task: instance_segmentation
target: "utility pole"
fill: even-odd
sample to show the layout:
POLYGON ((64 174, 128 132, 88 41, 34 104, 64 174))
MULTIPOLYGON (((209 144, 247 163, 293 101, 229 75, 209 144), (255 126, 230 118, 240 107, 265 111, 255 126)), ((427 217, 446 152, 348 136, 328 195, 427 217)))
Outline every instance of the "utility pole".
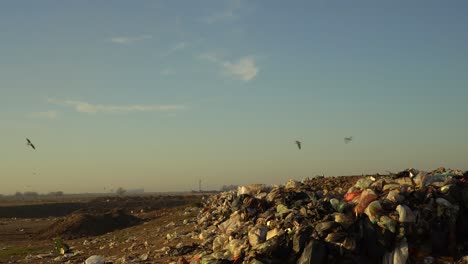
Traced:
POLYGON ((199 179, 199 191, 201 194, 201 179, 199 179))

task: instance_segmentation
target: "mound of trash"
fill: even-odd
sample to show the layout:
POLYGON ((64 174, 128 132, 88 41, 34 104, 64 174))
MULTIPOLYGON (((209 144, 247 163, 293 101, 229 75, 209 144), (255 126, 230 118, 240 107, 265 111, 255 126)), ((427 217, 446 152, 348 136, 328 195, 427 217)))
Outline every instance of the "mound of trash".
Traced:
POLYGON ((94 214, 88 213, 83 210, 79 210, 66 217, 55 222, 48 228, 39 234, 39 238, 51 238, 60 237, 64 239, 73 239, 83 237, 101 235, 116 230, 121 229, 139 224, 143 221, 140 219, 132 215, 127 214, 122 210, 113 210, 103 214, 94 214))
POLYGON ((440 168, 431 172, 408 169, 397 174, 355 177, 320 177, 298 181, 290 180, 284 185, 271 187, 260 184, 239 187, 237 191, 225 192, 214 195, 204 201, 204 206, 197 218, 197 224, 201 232, 198 237, 203 241, 189 263, 249 263, 253 264, 270 263, 296 263, 300 264, 319 263, 463 263, 468 257, 468 172, 440 168))

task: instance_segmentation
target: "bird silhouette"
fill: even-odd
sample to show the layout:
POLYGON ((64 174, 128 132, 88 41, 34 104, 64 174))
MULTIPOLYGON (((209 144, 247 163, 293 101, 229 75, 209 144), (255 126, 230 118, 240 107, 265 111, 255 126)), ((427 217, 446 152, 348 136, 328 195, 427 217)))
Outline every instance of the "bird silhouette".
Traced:
POLYGON ((345 136, 344 141, 346 144, 352 141, 353 137, 351 135, 350 137, 346 137, 345 136))
POLYGON ((35 150, 36 149, 34 145, 32 143, 28 138, 26 138, 27 142, 27 145, 30 146, 35 150))
POLYGON ((296 140, 295 142, 299 150, 300 148, 301 150, 301 145, 302 143, 300 141, 296 140))

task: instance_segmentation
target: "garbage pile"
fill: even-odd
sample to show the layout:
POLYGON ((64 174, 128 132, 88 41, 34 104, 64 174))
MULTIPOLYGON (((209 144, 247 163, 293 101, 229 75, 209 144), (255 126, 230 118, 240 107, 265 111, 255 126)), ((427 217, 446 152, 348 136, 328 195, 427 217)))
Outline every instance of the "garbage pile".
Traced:
POLYGON ((320 177, 298 181, 290 180, 283 186, 268 186, 260 184, 239 187, 237 191, 225 192, 214 195, 205 200, 203 208, 197 218, 197 225, 201 232, 198 237, 203 241, 191 260, 183 263, 247 263, 251 264, 272 263, 385 263, 466 263, 468 251, 468 172, 440 168, 431 172, 408 169, 396 174, 381 176, 365 176, 357 178, 335 177, 320 177))

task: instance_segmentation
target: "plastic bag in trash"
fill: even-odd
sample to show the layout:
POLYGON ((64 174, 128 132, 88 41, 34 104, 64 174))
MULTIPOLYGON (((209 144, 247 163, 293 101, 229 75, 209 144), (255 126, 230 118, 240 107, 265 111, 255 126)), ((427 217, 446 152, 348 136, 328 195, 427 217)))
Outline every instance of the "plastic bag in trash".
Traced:
POLYGON ((327 250, 325 245, 322 242, 312 239, 306 246, 302 254, 299 259, 298 258, 297 264, 326 264, 327 262, 327 250))
POLYGON ((407 262, 409 255, 408 245, 405 237, 400 243, 396 245, 394 250, 385 254, 382 261, 383 264, 404 264, 407 262))
POLYGON ((384 215, 383 217, 382 215, 377 223, 381 228, 388 230, 393 233, 397 232, 396 231, 396 228, 397 224, 394 220, 389 217, 384 215))
POLYGON ((248 240, 251 246, 254 247, 261 243, 265 242, 267 234, 268 229, 266 227, 260 226, 256 226, 252 228, 251 228, 248 233, 248 240))
POLYGON ((92 256, 91 256, 85 260, 85 264, 104 264, 105 262, 105 258, 102 256, 98 255, 94 255, 92 256))
POLYGON ((244 186, 239 186, 238 189, 237 195, 239 196, 245 194, 252 196, 254 196, 259 193, 267 190, 266 185, 262 184, 250 184, 252 185, 244 186))
POLYGON ((415 215, 409 207, 405 205, 398 205, 396 208, 397 213, 398 211, 399 217, 399 222, 402 223, 415 222, 415 215))
POLYGON ((347 202, 353 201, 355 199, 359 199, 357 198, 361 195, 362 191, 363 190, 358 190, 350 192, 345 195, 344 200, 347 202))
POLYGON ((331 231, 332 228, 336 226, 336 223, 333 221, 326 221, 328 222, 323 222, 316 224, 315 229, 318 233, 326 233, 327 231, 331 231))
POLYGON ((244 249, 243 241, 239 239, 234 239, 229 242, 228 247, 230 252, 234 257, 235 258, 241 256, 244 249))
POLYGON ((335 213, 333 214, 335 222, 339 223, 344 229, 348 229, 354 222, 354 220, 353 215, 349 214, 337 213, 335 213))
POLYGON ((362 214, 367 207, 370 203, 378 198, 378 197, 373 190, 369 189, 365 189, 361 194, 357 202, 356 206, 354 210, 357 215, 362 214))
POLYGON ((239 212, 240 211, 237 211, 232 214, 231 214, 230 218, 225 221, 218 226, 221 231, 225 234, 229 234, 228 235, 235 231, 239 227, 242 225, 241 222, 241 216, 239 212))
POLYGON ((347 235, 347 233, 343 232, 335 232, 337 233, 332 233, 328 234, 326 238, 325 239, 326 242, 340 245, 345 239, 347 235))
POLYGON ((428 173, 424 171, 420 171, 413 179, 414 183, 418 186, 420 187, 424 186, 424 183, 426 178, 428 174, 428 173))
POLYGON ((221 235, 216 237, 213 242, 213 251, 216 252, 223 251, 227 245, 229 240, 229 236, 224 234, 221 235))
POLYGON ((398 189, 394 189, 390 191, 387 196, 387 200, 391 201, 395 203, 399 203, 403 201, 404 199, 404 198, 401 194, 400 196, 400 191, 398 189))
POLYGON ((353 186, 360 189, 363 190, 369 187, 374 181, 371 177, 366 177, 368 178, 363 178, 357 181, 355 185, 353 186))
POLYGON ((369 218, 372 223, 376 223, 380 216, 382 212, 382 208, 380 202, 377 200, 375 200, 370 203, 364 211, 364 212, 369 218))
POLYGON ((338 200, 339 199, 333 198, 329 200, 332 207, 335 211, 340 212, 340 213, 344 211, 346 207, 346 203, 338 200))

